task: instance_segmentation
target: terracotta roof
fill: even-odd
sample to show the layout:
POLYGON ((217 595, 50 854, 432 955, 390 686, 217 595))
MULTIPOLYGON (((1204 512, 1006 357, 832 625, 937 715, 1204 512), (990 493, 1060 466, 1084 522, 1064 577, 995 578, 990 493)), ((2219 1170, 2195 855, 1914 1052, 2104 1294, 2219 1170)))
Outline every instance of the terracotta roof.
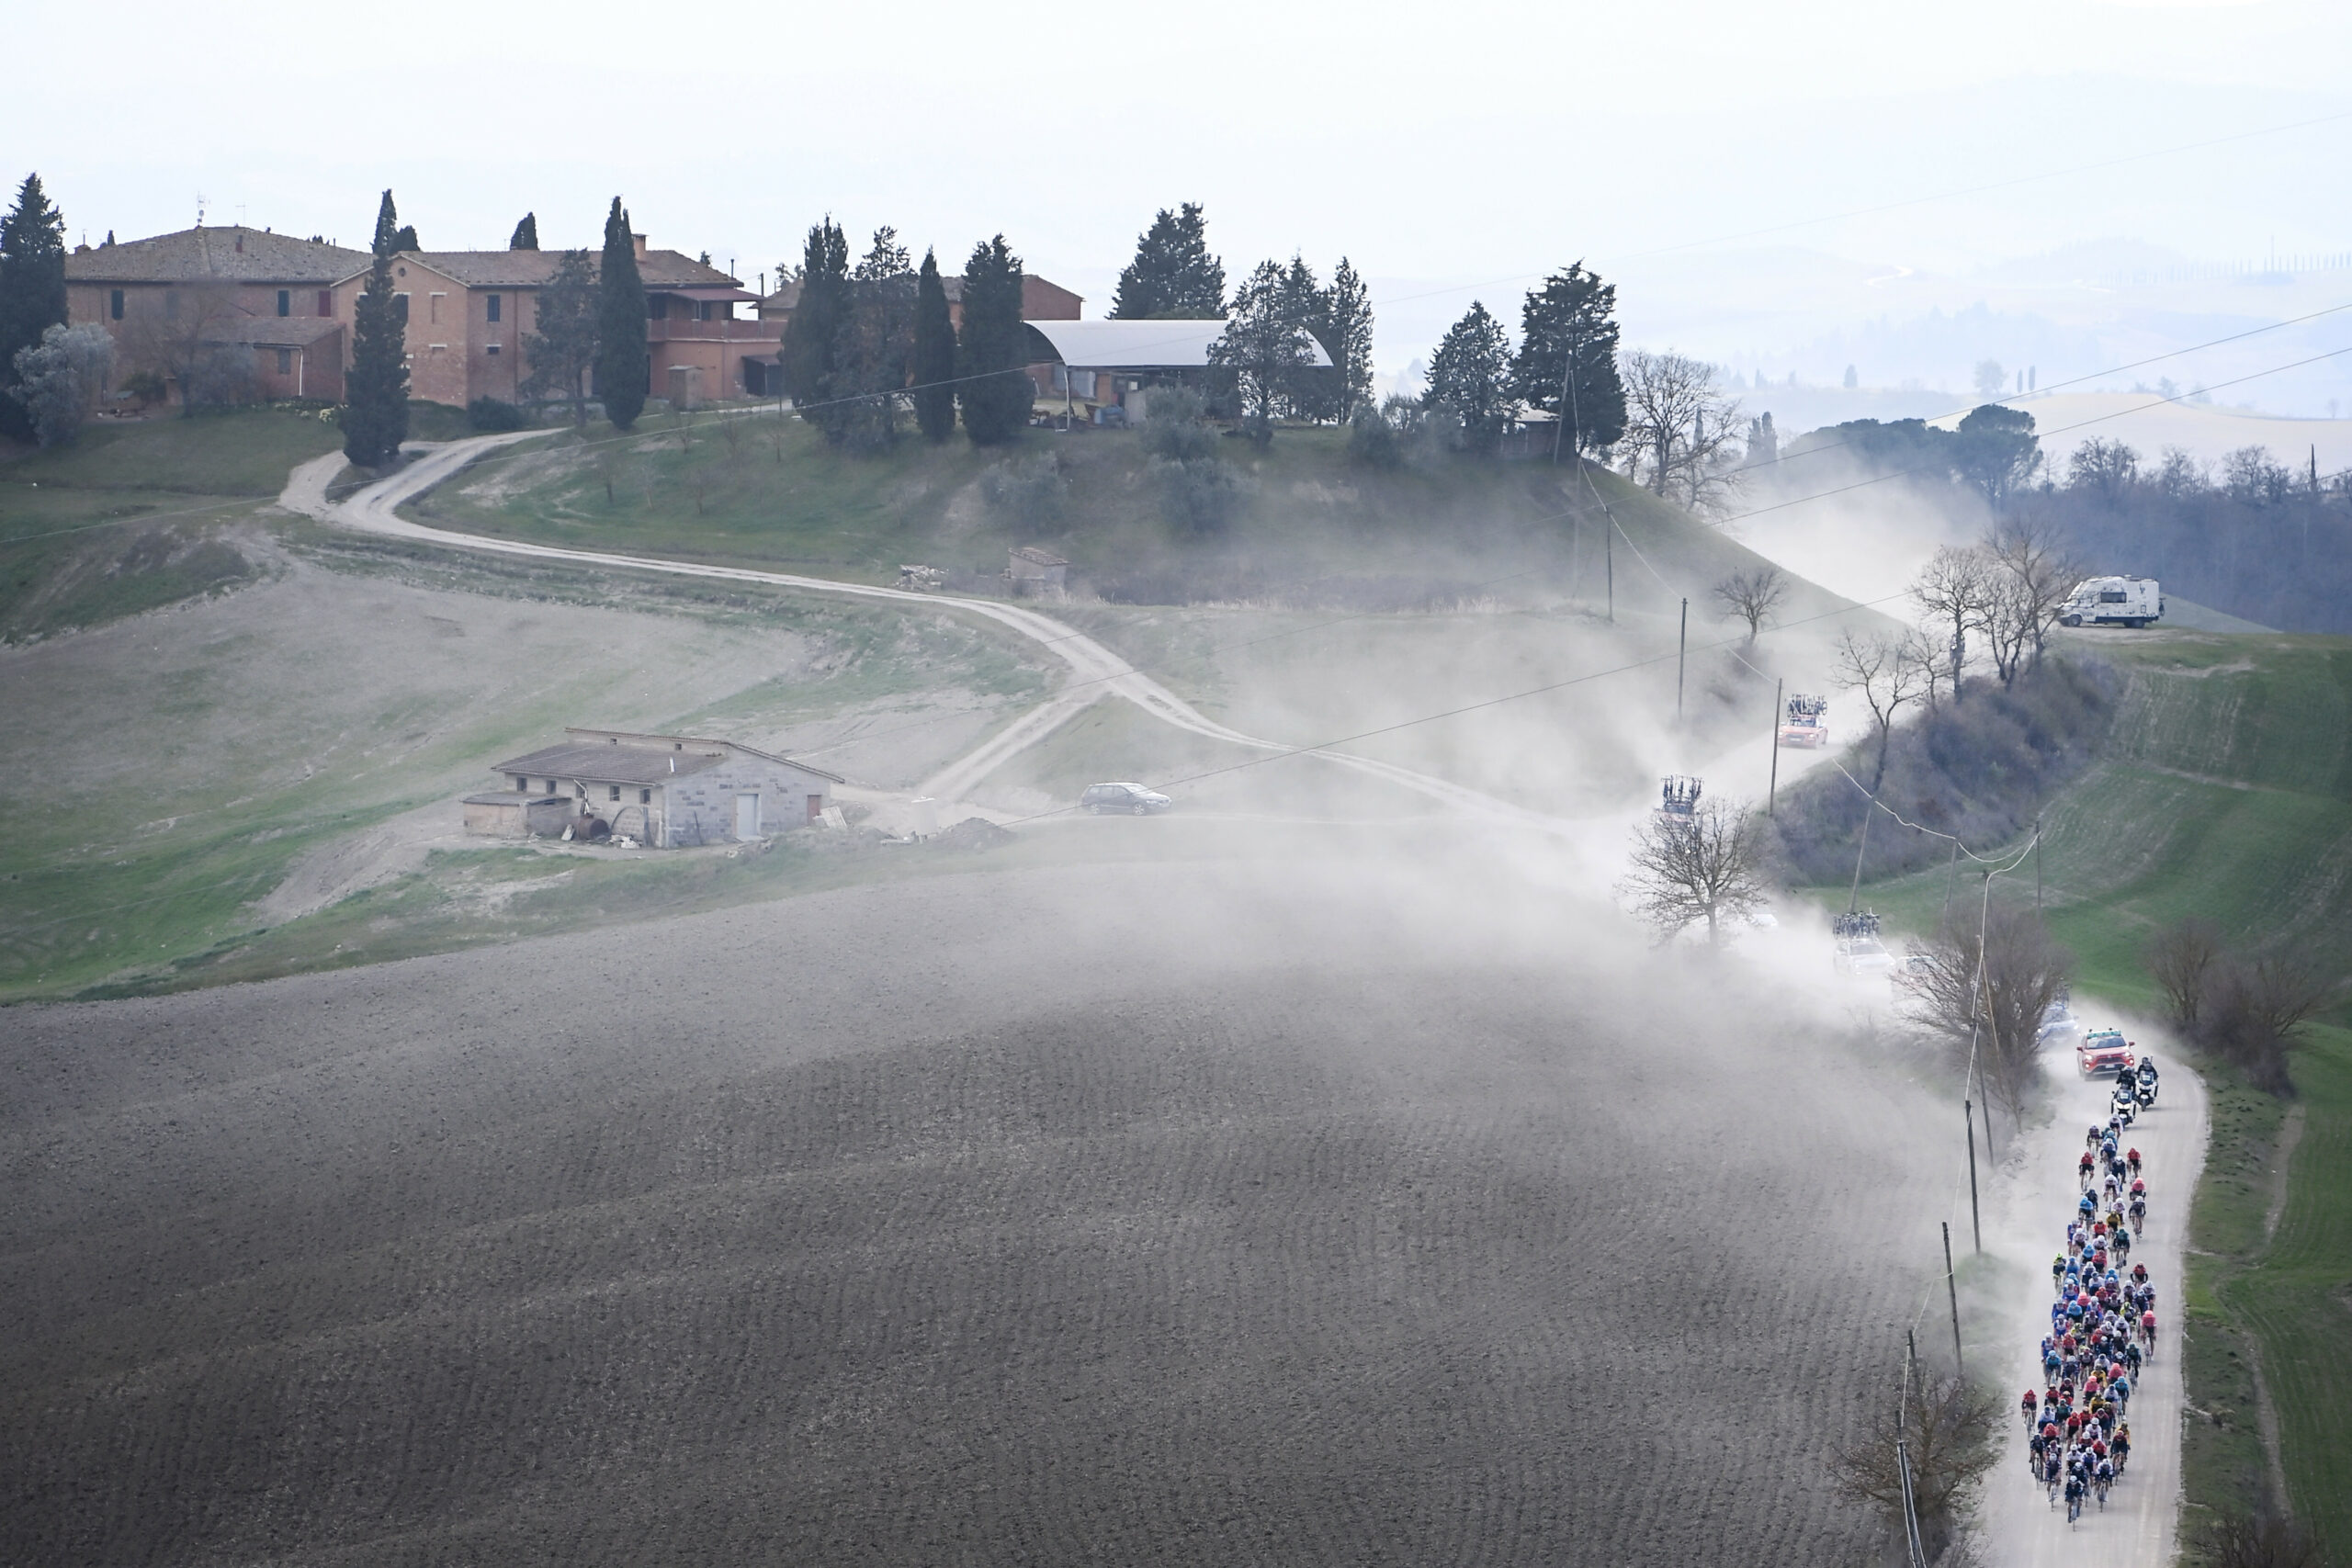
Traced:
MULTIPOLYGON (((471 288, 532 288, 541 286, 552 276, 564 254, 559 250, 413 252, 416 261, 471 288)), ((724 272, 675 251, 650 250, 639 264, 642 283, 650 289, 692 287, 733 287, 738 282, 724 272)), ((356 270, 364 270, 370 259, 363 255, 356 270)), ((592 266, 597 257, 591 252, 592 266)))
POLYGON ((199 228, 73 253, 66 257, 66 276, 76 282, 177 282, 220 281, 320 286, 338 281, 368 265, 368 253, 235 226, 199 228))

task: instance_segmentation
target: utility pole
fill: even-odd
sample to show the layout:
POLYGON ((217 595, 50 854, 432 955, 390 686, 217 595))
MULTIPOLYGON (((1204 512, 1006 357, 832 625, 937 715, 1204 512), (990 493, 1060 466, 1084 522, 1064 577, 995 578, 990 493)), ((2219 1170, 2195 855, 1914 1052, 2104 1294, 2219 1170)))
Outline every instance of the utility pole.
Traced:
POLYGON ((1927 1568, 1917 1516, 1916 1498, 1907 1450, 1907 1402, 1917 1359, 1915 1332, 1906 1329, 1906 1362, 1904 1382, 1904 1396, 1898 1413, 1897 1443, 1899 1474, 1906 1535, 1907 1561, 1911 1568, 1927 1568))
POLYGON ((1605 563, 1607 588, 1607 620, 1613 626, 1613 536, 1615 529, 1613 515, 1609 513, 1604 505, 1604 515, 1608 525, 1605 531, 1605 563))
POLYGON ((1973 1235, 1976 1253, 1982 1256, 1981 1218, 1979 1208, 1975 1141, 1973 1135, 1973 1101, 1964 1098, 1963 1108, 1967 1129, 1973 1235))
POLYGON ((1956 889, 1956 864, 1959 840, 1954 838, 1951 853, 1946 897, 1944 900, 1942 917, 1948 920, 1951 900, 1956 889))
POLYGON ((1782 693, 1784 686, 1784 678, 1776 679, 1776 694, 1768 737, 1770 748, 1770 781, 1768 784, 1768 817, 1776 817, 1777 760, 1778 735, 1782 706, 1782 693))
POLYGON ((2033 845, 2036 874, 2036 909, 2038 915, 2041 913, 2043 905, 2043 887, 2041 849, 2041 818, 2038 812, 2035 819, 2033 845))
POLYGON ((1684 710, 1684 677, 1687 651, 1688 597, 1681 598, 1680 630, 1679 634, 1678 659, 1677 720, 1681 721, 1684 710))
POLYGON ((1965 1375, 1962 1359, 1962 1342, 1956 1296, 1956 1279, 1953 1272, 1951 1260, 1949 1222, 1942 1224, 1943 1245, 1947 1266, 1947 1280, 1954 1337, 1956 1374, 1965 1375))

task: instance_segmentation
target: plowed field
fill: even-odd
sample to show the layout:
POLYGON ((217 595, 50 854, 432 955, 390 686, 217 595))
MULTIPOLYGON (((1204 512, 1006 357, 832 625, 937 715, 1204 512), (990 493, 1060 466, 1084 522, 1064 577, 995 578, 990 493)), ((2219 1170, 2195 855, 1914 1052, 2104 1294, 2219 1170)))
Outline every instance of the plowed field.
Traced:
POLYGON ((1708 996, 1690 966, 1584 933, 1509 876, 1268 861, 948 876, 394 965, 142 1000, 0 1014, 0 1562, 67 1563, 1758 1563, 1856 1560, 1876 1525, 1827 1495, 1820 1459, 1859 1416, 1917 1302, 1946 1190, 1919 1169, 1910 1089, 1766 993, 1708 996))

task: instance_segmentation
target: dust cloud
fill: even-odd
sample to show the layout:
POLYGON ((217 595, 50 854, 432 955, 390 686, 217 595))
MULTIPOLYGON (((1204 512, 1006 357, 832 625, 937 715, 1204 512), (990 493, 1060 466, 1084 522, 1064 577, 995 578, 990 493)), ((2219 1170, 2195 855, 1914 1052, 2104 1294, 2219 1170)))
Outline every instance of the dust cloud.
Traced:
POLYGON ((1070 822, 1103 846, 1103 862, 888 885, 484 952, 151 1000, 10 1010, 0 1021, 7 1081, 0 1316, 12 1329, 0 1390, 1 1557, 91 1562, 291 1555, 435 1563, 641 1561, 648 1540, 673 1557, 907 1563, 1086 1555, 1127 1562, 1786 1562, 1856 1555, 1871 1525, 1827 1494, 1822 1466, 1919 1288, 1924 1179, 1908 1132, 1926 1102, 1810 996, 1741 967, 1647 951, 1566 852, 1435 820, 1408 831, 1231 827, 1210 850, 1109 864, 1110 853, 1177 818, 1070 822))

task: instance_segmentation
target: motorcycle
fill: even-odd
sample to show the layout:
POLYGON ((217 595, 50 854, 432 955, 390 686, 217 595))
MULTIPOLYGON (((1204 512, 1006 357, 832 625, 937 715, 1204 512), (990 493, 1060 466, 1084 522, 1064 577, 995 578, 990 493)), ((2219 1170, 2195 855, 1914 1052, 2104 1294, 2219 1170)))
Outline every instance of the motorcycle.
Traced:
POLYGON ((2152 1108, 2156 1101, 2158 1087, 2154 1079, 2143 1079, 2136 1096, 2138 1105, 2143 1109, 2152 1108))

